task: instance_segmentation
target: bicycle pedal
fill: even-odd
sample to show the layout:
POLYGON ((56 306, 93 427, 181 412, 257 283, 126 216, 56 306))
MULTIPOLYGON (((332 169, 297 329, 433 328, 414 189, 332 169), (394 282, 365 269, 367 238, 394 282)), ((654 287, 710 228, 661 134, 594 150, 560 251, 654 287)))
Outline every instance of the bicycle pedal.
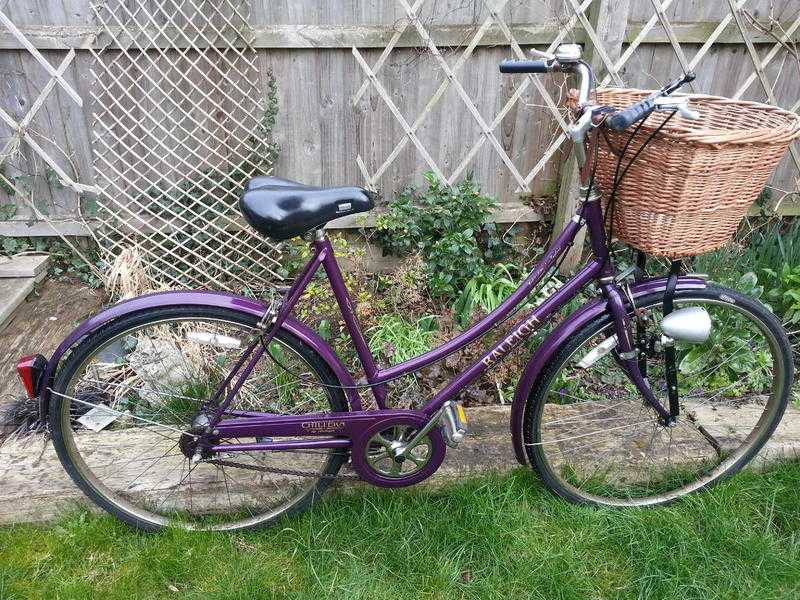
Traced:
POLYGON ((468 432, 467 419, 463 408, 460 403, 449 401, 442 406, 442 431, 446 444, 450 447, 456 447, 466 436, 468 432))

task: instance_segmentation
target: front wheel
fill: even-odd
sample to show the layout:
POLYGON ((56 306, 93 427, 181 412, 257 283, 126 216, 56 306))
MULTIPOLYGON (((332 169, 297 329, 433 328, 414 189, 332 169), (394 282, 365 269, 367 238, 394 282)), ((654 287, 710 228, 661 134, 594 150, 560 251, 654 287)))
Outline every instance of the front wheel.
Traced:
MULTIPOLYGON (((673 426, 661 425, 657 414, 645 401, 617 364, 614 351, 597 360, 592 350, 615 334, 609 315, 585 326, 554 356, 539 377, 527 401, 523 418, 523 437, 528 458, 548 486, 570 501, 616 506, 641 506, 662 504, 708 486, 737 472, 754 457, 777 427, 787 405, 793 376, 790 342, 778 320, 763 304, 732 290, 710 286, 706 289, 678 292, 675 296, 675 310, 695 305, 708 311, 712 321, 712 334, 703 345, 676 342, 680 414, 673 426)), ((661 404, 668 407, 664 370, 664 355, 660 347, 663 292, 637 300, 637 307, 644 310, 647 379, 661 404)))

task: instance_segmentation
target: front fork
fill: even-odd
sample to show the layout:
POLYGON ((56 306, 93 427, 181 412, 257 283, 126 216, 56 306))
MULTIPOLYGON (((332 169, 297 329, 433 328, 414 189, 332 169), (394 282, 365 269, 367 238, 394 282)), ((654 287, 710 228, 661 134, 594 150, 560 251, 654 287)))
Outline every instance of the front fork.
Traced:
POLYGON ((655 396, 645 376, 640 369, 639 354, 633 339, 631 321, 626 310, 619 287, 612 281, 601 285, 602 291, 607 300, 609 312, 613 320, 618 341, 617 348, 618 361, 626 375, 643 396, 646 401, 658 414, 663 425, 671 425, 676 418, 659 401, 655 396))
POLYGON ((586 199, 592 218, 587 218, 594 254, 606 260, 606 267, 600 281, 602 291, 607 301, 609 311, 613 319, 618 341, 617 348, 618 361, 626 375, 639 391, 647 403, 658 413, 661 422, 665 425, 671 425, 675 420, 675 416, 661 404, 655 396, 640 366, 639 354, 633 339, 631 323, 620 290, 614 279, 614 273, 610 266, 610 260, 604 228, 604 218, 600 207, 600 194, 594 186, 593 179, 595 148, 599 143, 598 134, 604 115, 594 109, 598 107, 587 107, 579 120, 571 129, 573 147, 579 168, 579 176, 581 183, 581 193, 586 199))

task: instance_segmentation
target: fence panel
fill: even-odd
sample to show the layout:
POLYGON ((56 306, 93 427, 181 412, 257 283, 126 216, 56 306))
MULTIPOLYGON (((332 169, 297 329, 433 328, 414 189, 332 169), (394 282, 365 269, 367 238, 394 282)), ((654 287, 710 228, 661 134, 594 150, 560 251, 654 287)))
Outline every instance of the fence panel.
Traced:
MULTIPOLYGON (((527 198, 556 198, 563 183, 565 113, 559 108, 566 88, 553 77, 503 78, 497 72, 497 62, 532 46, 545 49, 562 40, 583 42, 595 50, 594 63, 605 69, 607 82, 650 88, 690 67, 698 72, 694 91, 772 102, 790 110, 800 110, 800 78, 796 45, 800 37, 800 8, 794 0, 631 0, 624 35, 610 35, 594 19, 599 10, 621 4, 610 0, 559 0, 534 2, 515 0, 369 0, 365 2, 300 0, 253 0, 248 21, 223 33, 245 37, 257 58, 253 79, 267 81, 271 73, 278 84, 279 115, 273 134, 282 149, 273 170, 281 175, 315 184, 361 183, 375 186, 388 197, 410 183, 420 183, 423 170, 435 169, 452 182, 472 171, 487 192, 500 198, 505 220, 539 219, 527 198)), ((74 51, 75 55, 64 68, 63 79, 85 101, 82 108, 9 28, 0 24, 0 106, 14 121, 0 120, 0 145, 18 137, 0 161, 0 197, 0 234, 51 234, 43 218, 65 233, 84 232, 96 224, 94 202, 87 192, 99 181, 98 162, 116 164, 109 156, 141 156, 157 141, 131 131, 128 142, 90 140, 93 83, 111 85, 109 73, 93 71, 93 56, 143 44, 143 56, 155 52, 164 63, 191 64, 182 48, 190 42, 179 16, 159 14, 133 40, 114 40, 119 24, 98 22, 88 0, 42 0, 35 3, 7 3, 4 12, 54 70, 74 51), (19 136, 16 127, 48 86, 52 87, 25 128, 41 152, 19 136)), ((116 201, 124 205, 131 189, 164 180, 175 186, 179 175, 217 167, 232 158, 227 149, 201 158, 202 139, 189 149, 182 145, 162 161, 138 161, 135 173, 129 168, 116 201)), ((114 109, 138 120, 159 112, 160 103, 152 82, 138 73, 139 97, 129 94, 105 110, 112 130, 123 126, 113 119, 114 109)), ((795 144, 794 154, 783 161, 772 182, 781 211, 797 212, 799 150, 795 144)), ((186 118, 210 109, 208 93, 189 102, 161 96, 164 104, 186 111, 186 118)), ((211 68, 203 85, 214 91, 229 83, 211 68)), ((147 207, 132 207, 131 225, 147 217, 147 207)), ((218 3, 196 0, 198 14, 209 13, 218 3)), ((189 74, 173 93, 198 84, 189 74)), ((231 125, 221 117, 210 139, 231 125)), ((191 41, 201 53, 209 40, 201 36, 191 41)), ((263 97, 264 85, 247 89, 263 97)), ((136 4, 153 9, 166 3, 136 4)), ((265 249, 265 265, 275 256, 265 249)))

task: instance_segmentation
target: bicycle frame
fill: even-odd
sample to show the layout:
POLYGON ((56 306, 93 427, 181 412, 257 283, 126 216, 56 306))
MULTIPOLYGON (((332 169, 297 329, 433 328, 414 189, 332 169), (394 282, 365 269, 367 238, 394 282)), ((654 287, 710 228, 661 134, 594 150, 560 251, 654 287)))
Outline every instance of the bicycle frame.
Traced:
POLYGON ((588 200, 568 224, 520 286, 500 306, 471 328, 437 348, 405 362, 386 368, 379 368, 369 348, 356 315, 332 246, 320 231, 312 243, 313 255, 288 291, 267 332, 248 348, 218 391, 217 400, 238 374, 238 378, 212 416, 212 426, 216 438, 253 437, 324 437, 319 439, 241 444, 213 444, 211 451, 244 451, 310 448, 340 448, 349 446, 350 440, 377 421, 405 416, 424 422, 433 417, 445 403, 456 398, 465 388, 509 354, 592 281, 596 281, 606 298, 618 338, 619 364, 648 401, 664 420, 669 419, 669 414, 653 395, 638 369, 622 292, 615 282, 603 225, 603 214, 598 195, 593 191, 587 194, 588 200), (269 343, 288 318, 320 266, 324 269, 365 375, 367 385, 372 391, 379 410, 363 411, 359 401, 352 412, 292 416, 234 411, 229 410, 239 390, 265 352, 269 343), (498 325, 523 303, 568 248, 584 225, 588 227, 594 257, 555 293, 534 309, 505 336, 457 376, 418 411, 395 410, 386 408, 386 383, 412 373, 464 348, 498 325), (223 414, 237 418, 222 420, 223 414))
MULTIPOLYGON (((615 360, 665 425, 674 417, 658 402, 639 369, 625 298, 632 303, 638 295, 665 289, 664 280, 649 280, 623 290, 619 287, 607 244, 600 195, 591 185, 592 158, 603 116, 595 114, 588 99, 592 78, 591 69, 581 61, 564 66, 563 70, 581 75, 580 118, 571 131, 580 170, 582 206, 521 284, 499 307, 466 331, 437 348, 403 363, 380 369, 368 347, 332 247, 321 229, 315 232, 312 257, 291 286, 275 313, 245 298, 210 292, 170 292, 142 297, 119 304, 88 320, 64 340, 48 362, 41 379, 40 411, 46 417, 53 378, 61 359, 81 338, 114 318, 140 310, 173 305, 222 306, 261 317, 262 332, 255 336, 204 409, 208 420, 199 444, 213 452, 260 451, 320 448, 346 448, 384 422, 388 427, 402 419, 422 428, 438 416, 446 403, 456 398, 466 387, 508 355, 589 284, 596 281, 604 296, 569 316, 540 347, 522 375, 512 407, 512 433, 517 458, 524 463, 520 440, 521 406, 543 365, 573 332, 586 325, 586 319, 610 315, 617 338, 615 360), (232 408, 237 394, 280 329, 287 330, 315 350, 331 368, 341 382, 351 410, 347 412, 310 414, 301 416, 239 411, 232 408), (593 258, 550 297, 528 313, 504 337, 438 392, 419 410, 399 410, 387 408, 387 382, 415 372, 466 347, 496 327, 517 310, 575 240, 580 229, 587 227, 593 258), (294 308, 320 267, 324 269, 365 375, 365 384, 358 385, 324 340, 291 316, 294 308), (365 386, 373 393, 378 410, 364 410, 358 391, 365 386), (221 443, 229 438, 269 438, 251 443, 221 443), (272 442, 271 438, 295 438, 272 442)), ((678 287, 704 287, 704 281, 693 279, 678 282, 678 287)))

